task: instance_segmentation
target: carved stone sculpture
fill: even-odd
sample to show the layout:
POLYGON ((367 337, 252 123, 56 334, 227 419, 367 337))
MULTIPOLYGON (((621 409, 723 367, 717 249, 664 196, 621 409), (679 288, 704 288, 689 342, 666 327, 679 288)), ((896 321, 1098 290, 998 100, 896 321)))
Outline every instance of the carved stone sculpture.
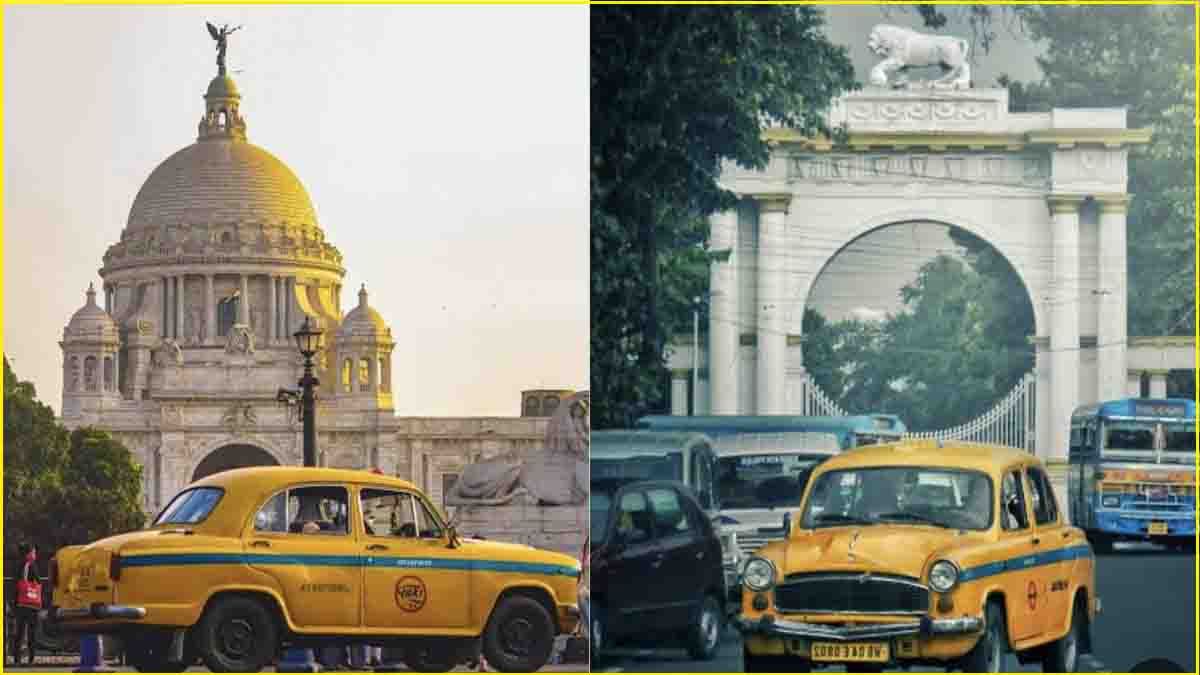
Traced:
POLYGON ((249 326, 242 324, 237 324, 232 327, 227 336, 225 351, 230 354, 246 355, 255 353, 254 335, 249 326))
POLYGON ((156 348, 152 351, 152 358, 153 364, 157 367, 164 367, 170 365, 182 365, 184 361, 181 347, 178 344, 173 338, 164 338, 156 348))
POLYGON ((868 79, 873 86, 902 88, 909 85, 902 72, 911 67, 940 66, 945 74, 942 78, 925 84, 937 88, 952 88, 963 89, 971 87, 971 72, 967 58, 970 44, 965 40, 948 36, 928 35, 894 25, 881 24, 874 27, 868 38, 868 48, 883 60, 874 66, 868 79), (892 73, 900 74, 895 80, 888 80, 892 73))
POLYGON ((252 406, 248 403, 235 403, 222 413, 222 425, 231 431, 239 429, 245 426, 253 426, 257 424, 257 416, 252 406))

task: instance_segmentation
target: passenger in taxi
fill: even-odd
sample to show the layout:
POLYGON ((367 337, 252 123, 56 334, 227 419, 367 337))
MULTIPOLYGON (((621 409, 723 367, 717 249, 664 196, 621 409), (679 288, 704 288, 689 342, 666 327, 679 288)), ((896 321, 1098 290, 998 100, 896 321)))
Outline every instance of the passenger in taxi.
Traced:
POLYGON ((991 491, 988 479, 981 475, 972 477, 964 508, 964 517, 968 522, 968 527, 975 529, 985 529, 990 525, 991 517, 991 491))

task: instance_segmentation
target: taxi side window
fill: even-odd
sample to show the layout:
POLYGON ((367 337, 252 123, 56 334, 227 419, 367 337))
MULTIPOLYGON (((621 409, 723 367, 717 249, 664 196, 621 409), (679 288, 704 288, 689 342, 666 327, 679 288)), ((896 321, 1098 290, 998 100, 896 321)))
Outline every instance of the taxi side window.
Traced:
POLYGON ((692 523, 677 493, 671 489, 651 489, 647 493, 654 514, 655 534, 664 537, 686 533, 692 529, 692 523))
POLYGON ((364 522, 364 530, 370 536, 409 538, 440 538, 442 534, 441 529, 422 501, 412 494, 400 491, 366 488, 361 491, 360 498, 364 522))
POLYGON ((1002 483, 1001 493, 1002 515, 1002 525, 1004 530, 1020 530, 1028 528, 1029 524, 1027 519, 1024 496, 1021 487, 1021 474, 1019 469, 1005 473, 1002 483))
POLYGON ((349 535, 348 521, 349 501, 347 488, 334 486, 306 486, 290 489, 272 496, 255 515, 255 530, 259 532, 269 532, 314 535, 349 535))
POLYGON ((1034 512, 1035 522, 1040 525, 1056 522, 1058 517, 1056 501, 1053 489, 1046 474, 1038 467, 1030 467, 1026 470, 1029 482, 1029 488, 1034 512))
POLYGON ((653 535, 653 526, 651 513, 645 495, 639 491, 623 495, 620 502, 617 520, 617 535, 621 541, 627 545, 633 545, 649 541, 653 535))

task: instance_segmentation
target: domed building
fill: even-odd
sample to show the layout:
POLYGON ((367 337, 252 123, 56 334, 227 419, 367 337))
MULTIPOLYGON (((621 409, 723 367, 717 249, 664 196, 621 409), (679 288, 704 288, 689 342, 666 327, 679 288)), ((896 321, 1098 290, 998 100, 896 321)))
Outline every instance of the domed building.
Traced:
POLYGON ((386 320, 369 304, 367 288, 358 291, 358 305, 344 315, 339 301, 345 272, 342 255, 327 239, 302 181, 277 156, 249 142, 237 84, 222 72, 209 83, 195 141, 155 167, 136 196, 120 238, 102 257, 103 309, 89 287, 86 303, 71 319, 63 332, 63 423, 70 428, 91 424, 109 431, 134 452, 145 468, 145 509, 153 511, 191 481, 221 470, 248 465, 302 463, 301 425, 295 407, 276 400, 280 388, 296 389, 303 365, 292 337, 306 318, 323 332, 323 346, 316 358, 319 462, 330 467, 375 468, 406 477, 425 488, 436 501, 470 459, 542 446, 546 419, 496 418, 400 418, 393 411, 391 357, 395 343, 386 320))

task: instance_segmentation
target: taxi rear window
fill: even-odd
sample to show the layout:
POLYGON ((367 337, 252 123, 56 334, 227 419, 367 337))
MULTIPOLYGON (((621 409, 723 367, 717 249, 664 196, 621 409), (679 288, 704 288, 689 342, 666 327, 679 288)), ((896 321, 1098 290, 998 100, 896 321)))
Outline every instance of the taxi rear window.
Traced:
POLYGON ((195 524, 204 520, 213 510, 224 494, 223 489, 211 487, 200 487, 186 490, 175 497, 161 513, 154 522, 154 526, 168 524, 195 524))

